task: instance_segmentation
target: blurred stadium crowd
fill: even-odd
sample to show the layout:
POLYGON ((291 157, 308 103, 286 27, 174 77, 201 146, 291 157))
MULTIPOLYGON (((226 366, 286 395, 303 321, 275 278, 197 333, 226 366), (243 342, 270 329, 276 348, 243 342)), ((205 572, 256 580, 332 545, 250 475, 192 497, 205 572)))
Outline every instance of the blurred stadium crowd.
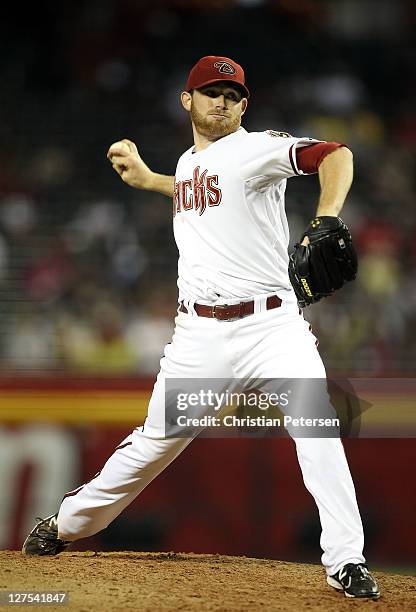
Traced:
MULTIPOLYGON (((0 367, 3 372, 70 371, 85 374, 155 374, 165 342, 170 341, 176 305, 176 247, 173 239, 170 201, 162 196, 134 191, 122 183, 105 158, 109 144, 126 136, 136 142, 146 162, 160 172, 173 173, 178 156, 192 144, 189 122, 177 98, 190 67, 200 56, 213 53, 231 56, 243 65, 252 95, 244 124, 247 130, 273 129, 347 143, 355 154, 355 180, 343 217, 353 233, 360 255, 359 279, 330 299, 304 312, 319 339, 325 361, 331 371, 376 375, 411 371, 416 367, 416 231, 415 180, 416 114, 415 48, 410 43, 416 20, 415 3, 395 0, 244 0, 108 1, 86 0, 78 2, 43 3, 42 16, 38 5, 28 5, 19 17, 10 9, 0 26, 4 50, 0 57, 1 92, 0 209, 0 367)), ((294 242, 314 213, 319 190, 317 177, 301 177, 288 182, 287 209, 294 242)))

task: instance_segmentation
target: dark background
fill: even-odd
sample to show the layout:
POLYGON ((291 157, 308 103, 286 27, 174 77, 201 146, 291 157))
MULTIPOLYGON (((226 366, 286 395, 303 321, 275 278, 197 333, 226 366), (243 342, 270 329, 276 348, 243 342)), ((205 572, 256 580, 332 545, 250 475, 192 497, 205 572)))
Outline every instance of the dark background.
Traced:
MULTIPOLYGON (((225 54, 243 64, 252 95, 244 123, 248 130, 272 129, 347 143, 355 154, 355 181, 342 216, 350 227, 360 253, 360 278, 334 297, 305 311, 320 339, 322 356, 330 370, 373 375, 413 371, 416 359, 415 204, 415 49, 412 45, 416 11, 413 1, 302 0, 152 1, 30 3, 20 10, 4 9, 1 20, 0 93, 0 288, 2 300, 0 326, 1 369, 22 372, 51 370, 121 374, 157 372, 160 353, 171 335, 176 299, 176 250, 171 229, 171 204, 166 197, 133 190, 121 182, 105 158, 109 144, 126 136, 136 142, 145 161, 159 172, 174 173, 177 158, 191 143, 190 123, 178 100, 190 67, 204 54, 225 54)), ((288 182, 287 207, 294 242, 316 210, 318 177, 301 177, 288 182)))

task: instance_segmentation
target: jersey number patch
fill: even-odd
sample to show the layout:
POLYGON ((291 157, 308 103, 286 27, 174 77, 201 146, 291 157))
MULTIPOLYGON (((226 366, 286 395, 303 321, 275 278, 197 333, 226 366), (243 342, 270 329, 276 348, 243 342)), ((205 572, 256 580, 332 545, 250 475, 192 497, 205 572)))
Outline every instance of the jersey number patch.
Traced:
POLYGON ((266 130, 266 133, 271 136, 273 137, 277 137, 290 138, 291 136, 290 134, 286 132, 270 130, 266 130))

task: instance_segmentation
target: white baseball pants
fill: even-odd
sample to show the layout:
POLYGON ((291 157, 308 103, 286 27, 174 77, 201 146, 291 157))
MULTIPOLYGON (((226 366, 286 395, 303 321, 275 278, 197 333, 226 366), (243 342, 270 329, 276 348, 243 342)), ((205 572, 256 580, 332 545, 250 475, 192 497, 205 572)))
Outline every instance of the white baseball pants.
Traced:
MULTIPOLYGON (((264 299, 256 300, 255 314, 238 320, 229 322, 199 317, 195 314, 178 313, 172 344, 167 345, 148 408, 148 416, 143 427, 137 428, 121 443, 99 473, 89 482, 67 495, 61 504, 58 516, 59 538, 72 541, 92 535, 103 529, 123 511, 148 484, 172 462, 191 441, 189 438, 165 438, 165 378, 224 378, 228 379, 267 378, 325 378, 325 370, 316 347, 315 338, 295 303, 285 301, 280 308, 264 311, 264 299)), ((364 563, 363 550, 364 536, 354 488, 341 439, 329 438, 295 438, 296 450, 305 485, 314 498, 318 508, 322 529, 320 544, 323 550, 322 562, 330 576, 335 573, 346 563, 364 563)))

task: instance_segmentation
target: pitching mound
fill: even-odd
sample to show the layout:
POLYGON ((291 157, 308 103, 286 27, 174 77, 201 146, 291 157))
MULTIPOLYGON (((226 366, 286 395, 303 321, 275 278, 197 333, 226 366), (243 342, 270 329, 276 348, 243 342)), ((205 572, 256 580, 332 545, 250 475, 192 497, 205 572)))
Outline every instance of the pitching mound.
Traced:
MULTIPOLYGON (((161 610, 224 611, 256 610, 275 611, 352 610, 358 609, 384 611, 416 609, 416 577, 376 573, 382 589, 382 597, 377 601, 347 599, 326 585, 323 569, 318 566, 248 558, 211 555, 124 552, 106 553, 82 552, 68 552, 55 557, 26 557, 15 551, 0 551, 0 591, 69 591, 69 606, 46 605, 48 611, 73 609, 81 612, 135 610, 154 612, 161 610)), ((29 609, 45 609, 45 606, 33 606, 29 609)), ((17 606, 2 606, 3 611, 17 606)))

